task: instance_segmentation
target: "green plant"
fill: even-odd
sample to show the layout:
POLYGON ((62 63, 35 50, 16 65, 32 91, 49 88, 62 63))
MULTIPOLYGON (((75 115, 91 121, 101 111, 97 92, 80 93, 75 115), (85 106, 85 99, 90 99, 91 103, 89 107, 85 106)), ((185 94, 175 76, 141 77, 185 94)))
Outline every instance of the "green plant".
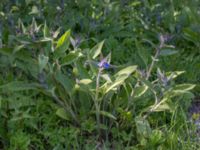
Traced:
MULTIPOLYGON (((4 47, 0 49, 2 53, 10 48, 10 52, 5 54, 11 60, 11 65, 14 64, 25 74, 32 78, 32 84, 25 81, 16 81, 0 86, 5 91, 21 91, 31 89, 41 92, 55 100, 60 107, 57 109, 56 114, 73 125, 78 127, 82 125, 82 132, 86 133, 90 130, 83 125, 84 121, 92 117, 92 122, 96 122, 89 134, 93 134, 97 131, 97 136, 98 141, 109 142, 108 136, 112 136, 111 128, 116 127, 128 130, 133 128, 135 123, 137 136, 134 137, 136 141, 139 140, 142 147, 147 145, 145 144, 147 139, 153 140, 155 136, 161 136, 161 132, 156 130, 153 132, 150 127, 148 120, 151 114, 157 112, 174 111, 173 106, 173 100, 185 94, 193 95, 189 92, 195 85, 187 84, 176 85, 171 80, 184 72, 170 72, 166 73, 162 72, 158 68, 156 80, 151 77, 156 61, 160 55, 169 55, 174 54, 174 51, 163 49, 165 42, 165 37, 160 35, 160 43, 156 50, 155 54, 150 65, 146 65, 147 71, 140 71, 135 65, 131 66, 116 66, 110 64, 111 58, 110 53, 107 57, 97 60, 98 56, 102 55, 103 42, 99 43, 91 49, 82 49, 78 47, 79 43, 79 39, 72 39, 70 36, 70 30, 67 31, 57 40, 49 34, 48 28, 45 23, 43 26, 43 37, 33 41, 27 36, 27 42, 20 40, 20 35, 15 42, 20 46, 14 48, 4 47), (24 59, 25 52, 35 48, 32 57, 30 53, 26 53, 26 59, 24 59), (70 45, 70 37, 72 45, 70 45), (96 113, 96 117, 92 116, 96 113)), ((39 27, 33 19, 32 27, 34 31, 33 37, 40 33, 40 25, 39 27)), ((128 138, 128 143, 131 144, 131 138, 128 138)), ((155 146, 156 144, 151 143, 155 146)))
MULTIPOLYGON (((0 71, 2 75, 0 79, 0 111, 1 115, 0 126, 0 147, 14 149, 19 149, 20 144, 24 144, 22 149, 34 148, 38 149, 157 149, 186 149, 192 147, 198 147, 198 143, 189 136, 196 136, 189 129, 192 125, 187 122, 186 112, 194 95, 189 91, 194 88, 193 84, 186 84, 188 81, 197 84, 199 71, 192 71, 198 69, 198 33, 198 2, 193 0, 189 3, 184 0, 182 2, 175 0, 161 2, 156 0, 151 1, 108 1, 91 0, 91 2, 78 0, 74 1, 33 1, 15 0, 11 2, 4 0, 0 5, 0 71), (73 29, 65 32, 69 28, 73 29), (19 134, 20 139, 16 138, 19 134), (186 72, 177 70, 185 70, 186 72)), ((194 89, 198 90, 198 85, 194 89)))

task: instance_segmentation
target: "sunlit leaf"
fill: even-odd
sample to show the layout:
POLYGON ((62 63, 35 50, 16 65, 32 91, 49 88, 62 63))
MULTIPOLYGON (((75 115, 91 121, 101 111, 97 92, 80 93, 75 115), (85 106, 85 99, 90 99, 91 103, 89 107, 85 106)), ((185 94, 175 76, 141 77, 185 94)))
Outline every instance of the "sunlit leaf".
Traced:
POLYGON ((98 55, 99 57, 99 55, 101 52, 104 42, 105 41, 103 41, 99 43, 92 48, 90 52, 92 58, 95 59, 98 55))
POLYGON ((92 83, 92 80, 88 79, 83 79, 78 82, 81 84, 85 84, 86 85, 92 83))
POLYGON ((173 89, 174 92, 183 92, 191 90, 196 86, 193 84, 179 84, 181 85, 176 85, 173 89))
POLYGON ((167 77, 173 79, 177 78, 178 76, 186 72, 184 71, 174 71, 172 72, 166 72, 167 77))
POLYGON ((129 66, 123 69, 116 73, 116 76, 125 75, 129 75, 133 73, 137 68, 137 66, 133 65, 135 66, 129 66))
POLYGON ((125 79, 127 79, 128 76, 126 75, 122 76, 121 76, 118 78, 109 86, 108 87, 106 90, 106 93, 110 91, 111 90, 113 90, 117 87, 124 83, 125 79))
POLYGON ((54 54, 56 58, 62 57, 65 52, 68 48, 70 42, 69 38, 70 40, 70 36, 71 30, 69 30, 65 32, 58 40, 54 54))

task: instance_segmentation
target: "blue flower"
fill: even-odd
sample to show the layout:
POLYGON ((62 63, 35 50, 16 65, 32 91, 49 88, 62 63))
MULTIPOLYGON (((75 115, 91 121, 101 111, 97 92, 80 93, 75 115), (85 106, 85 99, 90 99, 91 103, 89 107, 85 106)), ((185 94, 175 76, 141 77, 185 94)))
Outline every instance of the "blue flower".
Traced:
POLYGON ((101 60, 98 64, 98 67, 106 69, 108 69, 112 66, 105 60, 107 59, 105 59, 101 60))
POLYGON ((106 63, 103 64, 103 66, 105 69, 109 69, 110 68, 110 64, 106 62, 106 63))

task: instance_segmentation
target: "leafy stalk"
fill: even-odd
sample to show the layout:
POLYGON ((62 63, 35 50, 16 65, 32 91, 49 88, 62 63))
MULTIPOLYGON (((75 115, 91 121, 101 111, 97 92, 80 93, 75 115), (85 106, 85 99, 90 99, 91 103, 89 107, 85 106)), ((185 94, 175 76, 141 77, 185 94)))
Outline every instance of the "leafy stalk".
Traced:
POLYGON ((156 61, 160 53, 161 48, 164 46, 164 38, 162 34, 160 37, 160 45, 156 48, 156 52, 154 56, 150 65, 150 66, 147 71, 146 80, 148 80, 151 75, 152 70, 154 67, 156 61))
POLYGON ((99 134, 100 136, 100 105, 98 104, 99 92, 99 87, 100 77, 102 70, 102 68, 99 68, 99 69, 96 80, 96 90, 94 102, 95 106, 96 112, 97 126, 99 134))

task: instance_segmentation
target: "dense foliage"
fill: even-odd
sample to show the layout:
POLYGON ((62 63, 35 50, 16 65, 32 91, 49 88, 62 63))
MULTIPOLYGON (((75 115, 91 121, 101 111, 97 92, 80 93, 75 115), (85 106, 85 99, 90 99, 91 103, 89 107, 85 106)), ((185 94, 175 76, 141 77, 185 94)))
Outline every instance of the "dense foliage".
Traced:
POLYGON ((200 23, 199 14, 200 2, 196 0, 154 0, 150 1, 146 0, 59 0, 2 0, 0 4, 0 127, 0 149, 18 150, 37 149, 41 150, 52 149, 56 150, 73 149, 131 149, 135 150, 196 149, 200 147, 199 138, 196 134, 195 126, 189 121, 187 112, 192 100, 199 93, 200 62, 199 55, 200 23))

